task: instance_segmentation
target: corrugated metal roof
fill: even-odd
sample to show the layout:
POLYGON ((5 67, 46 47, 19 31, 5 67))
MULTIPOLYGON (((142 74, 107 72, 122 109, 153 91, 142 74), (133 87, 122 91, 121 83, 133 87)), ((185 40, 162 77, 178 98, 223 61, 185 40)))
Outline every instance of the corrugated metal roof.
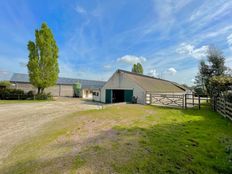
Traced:
POLYGON ((124 70, 118 70, 118 73, 124 73, 125 77, 126 77, 133 81, 145 90, 148 91, 159 93, 182 93, 186 91, 184 87, 183 89, 180 84, 179 86, 177 83, 166 80, 161 79, 145 75, 135 73, 126 71, 124 70))
MULTIPOLYGON (((57 84, 64 85, 70 85, 74 84, 78 82, 81 83, 82 87, 83 88, 98 89, 102 87, 107 82, 102 81, 90 80, 81 79, 77 79, 69 78, 59 77, 58 81, 57 79, 57 84)), ((12 76, 10 81, 13 82, 26 83, 30 83, 28 74, 14 73, 12 76)))

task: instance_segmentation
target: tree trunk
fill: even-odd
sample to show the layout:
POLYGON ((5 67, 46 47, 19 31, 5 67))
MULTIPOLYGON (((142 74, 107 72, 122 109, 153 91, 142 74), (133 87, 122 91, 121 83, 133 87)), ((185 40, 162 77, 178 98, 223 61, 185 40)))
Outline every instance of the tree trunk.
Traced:
POLYGON ((43 94, 44 90, 44 88, 41 88, 41 94, 43 94))
POLYGON ((40 94, 41 89, 42 88, 38 87, 38 91, 37 94, 40 94))

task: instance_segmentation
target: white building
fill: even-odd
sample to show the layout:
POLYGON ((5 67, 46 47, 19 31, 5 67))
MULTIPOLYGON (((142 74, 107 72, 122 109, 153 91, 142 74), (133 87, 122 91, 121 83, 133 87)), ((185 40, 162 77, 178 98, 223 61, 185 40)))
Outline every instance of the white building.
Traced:
POLYGON ((176 94, 182 94, 186 93, 186 89, 183 87, 173 82, 145 75, 138 74, 122 70, 117 70, 101 89, 100 98, 102 103, 108 103, 127 102, 131 102, 133 96, 137 98, 137 102, 141 104, 145 104, 146 91, 147 92, 158 93, 171 94, 175 93, 176 94))
MULTIPOLYGON (((81 85, 81 95, 80 97, 87 99, 93 99, 97 98, 93 96, 93 92, 97 92, 100 93, 100 88, 106 83, 103 81, 90 80, 80 79, 66 78, 60 77, 57 81, 56 85, 53 86, 45 89, 46 94, 48 92, 49 92, 54 96, 69 97, 73 97, 74 93, 73 86, 73 84, 78 83, 82 84, 81 85)), ((24 90, 25 92, 32 91, 37 92, 37 88, 36 88, 30 83, 28 74, 14 73, 10 81, 13 85, 14 83, 14 88, 24 90)), ((100 101, 99 98, 98 101, 100 101)))

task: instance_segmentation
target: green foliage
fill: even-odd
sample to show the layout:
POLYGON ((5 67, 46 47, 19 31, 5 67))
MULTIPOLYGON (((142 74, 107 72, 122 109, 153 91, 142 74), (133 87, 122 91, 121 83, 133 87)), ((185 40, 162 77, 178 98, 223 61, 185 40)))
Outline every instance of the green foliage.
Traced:
POLYGON ((27 96, 32 99, 33 98, 35 94, 34 95, 34 91, 28 91, 27 96))
POLYGON ((17 89, 12 89, 4 88, 6 89, 1 89, 0 92, 0 99, 3 100, 9 100, 22 99, 26 99, 27 97, 27 96, 24 92, 23 90, 17 89))
POLYGON ((35 97, 36 100, 51 100, 52 98, 52 97, 51 93, 39 93, 41 94, 36 94, 35 97))
POLYGON ((206 96, 206 94, 204 90, 200 87, 195 87, 194 89, 194 93, 197 95, 202 96, 206 96))
POLYGON ((207 60, 207 62, 203 60, 201 60, 199 67, 199 71, 196 77, 195 78, 195 83, 197 88, 202 88, 202 91, 204 91, 204 93, 212 96, 213 92, 213 83, 210 82, 211 77, 218 76, 225 76, 228 68, 225 65, 225 59, 222 53, 217 49, 213 47, 210 47, 208 51, 207 60))
POLYGON ((44 89, 50 86, 51 86, 55 85, 58 78, 59 69, 58 64, 58 48, 55 40, 53 36, 52 32, 44 22, 41 27, 41 29, 37 30, 35 30, 35 42, 31 41, 28 42, 29 57, 29 61, 27 65, 29 74, 30 81, 34 86, 38 88, 38 95, 41 91, 43 93, 44 89))
POLYGON ((81 91, 81 84, 79 83, 75 83, 77 84, 73 84, 74 96, 75 97, 80 97, 81 93, 80 95, 81 91))
POLYGON ((210 85, 213 97, 214 96, 219 96, 221 92, 225 92, 229 90, 232 85, 232 77, 230 76, 222 75, 220 76, 214 76, 209 79, 210 85))
POLYGON ((0 87, 9 88, 11 85, 12 84, 8 81, 0 81, 0 87))
POLYGON ((35 95, 33 91, 30 91, 26 93, 23 90, 19 89, 10 89, 4 88, 6 89, 0 89, 0 100, 35 100, 33 99, 38 100, 51 100, 52 98, 51 94, 49 93, 43 93, 37 94, 35 95))
POLYGON ((143 74, 143 68, 141 64, 139 63, 135 64, 134 64, 132 68, 132 72, 140 74, 143 74))
POLYGON ((222 76, 214 76, 211 78, 210 79, 210 83, 212 86, 216 86, 224 88, 228 87, 232 85, 232 77, 228 76, 220 75, 222 76))

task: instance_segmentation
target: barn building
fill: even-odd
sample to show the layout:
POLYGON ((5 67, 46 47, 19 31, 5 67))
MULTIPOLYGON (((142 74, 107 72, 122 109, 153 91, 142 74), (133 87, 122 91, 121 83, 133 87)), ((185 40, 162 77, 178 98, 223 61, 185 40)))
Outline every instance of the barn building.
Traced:
MULTIPOLYGON (((82 79, 78 79, 66 78, 60 77, 58 80, 56 85, 45 89, 45 92, 49 92, 54 96, 72 97, 74 95, 73 84, 78 83, 82 84, 81 85, 81 96, 82 98, 93 99, 99 100, 100 94, 100 90, 103 86, 105 83, 104 81, 86 80, 82 79)), ((33 87, 30 83, 28 74, 26 74, 14 73, 11 78, 10 82, 12 83, 14 88, 24 90, 25 92, 32 91, 37 91, 37 88, 33 87)))
POLYGON ((188 91, 185 88, 173 82, 145 75, 139 74, 134 73, 123 70, 117 70, 101 89, 101 102, 106 103, 128 102, 131 102, 133 96, 137 98, 137 102, 141 104, 146 104, 145 97, 146 99, 146 93, 149 92, 155 93, 172 94, 184 94, 188 91))

